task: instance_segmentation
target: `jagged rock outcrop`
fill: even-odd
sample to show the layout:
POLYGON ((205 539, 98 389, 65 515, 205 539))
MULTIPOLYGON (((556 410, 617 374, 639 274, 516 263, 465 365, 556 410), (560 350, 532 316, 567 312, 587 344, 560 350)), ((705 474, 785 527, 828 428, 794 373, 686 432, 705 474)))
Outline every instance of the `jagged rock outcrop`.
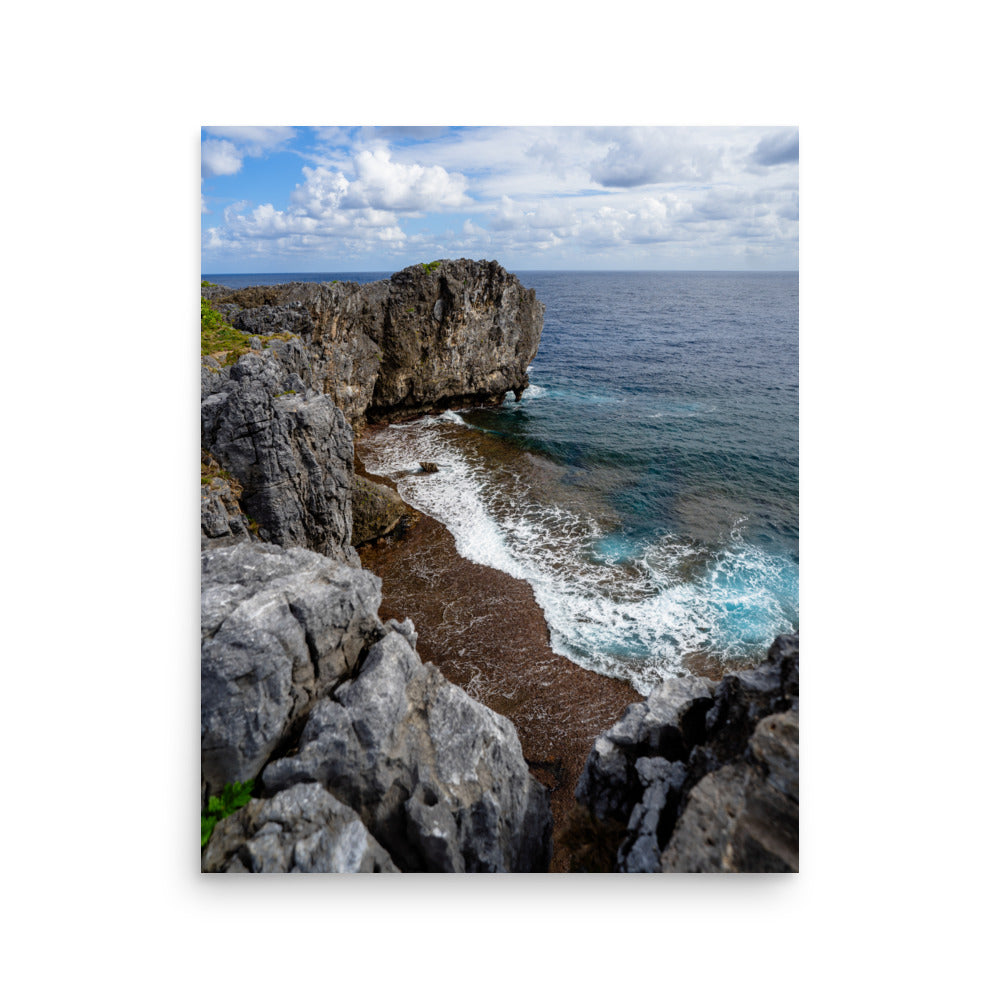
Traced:
POLYGON ((726 765, 702 778, 691 790, 689 799, 660 861, 661 872, 798 872, 798 709, 765 717, 759 722, 749 742, 748 758, 726 765))
POLYGON ((218 793, 226 783, 254 779, 281 743, 300 725, 311 706, 357 667, 361 656, 386 631, 376 615, 381 601, 381 581, 368 572, 331 561, 313 552, 250 541, 202 552, 201 609, 202 646, 201 665, 202 773, 203 797, 218 793))
POLYGON ((201 506, 202 548, 211 548, 235 543, 250 538, 249 522, 239 505, 242 490, 237 483, 220 475, 203 476, 201 492, 201 506))
POLYGON ((269 799, 256 799, 217 825, 203 857, 203 870, 207 872, 297 873, 370 873, 398 871, 388 854, 370 835, 356 812, 315 784, 300 784, 280 793, 269 799))
POLYGON ((798 636, 779 636, 758 668, 730 674, 717 683, 691 678, 666 680, 645 702, 630 706, 620 721, 596 740, 576 789, 577 799, 597 822, 615 830, 628 823, 617 853, 618 871, 721 872, 785 872, 798 870, 798 636))
POLYGON ((551 817, 546 789, 529 774, 513 725, 446 681, 434 665, 422 663, 414 648, 416 637, 411 627, 390 623, 392 631, 372 648, 358 674, 313 708, 295 754, 270 763, 263 773, 263 785, 270 791, 278 791, 299 782, 318 782, 358 812, 369 829, 403 870, 465 872, 546 871, 551 851, 551 817))
MULTIPOLYGON (((263 350, 260 343, 228 368, 206 363, 202 370, 202 447, 241 484, 240 509, 255 522, 260 539, 284 546, 303 546, 359 567, 358 556, 350 545, 353 453, 353 434, 344 417, 328 396, 307 388, 302 378, 310 365, 301 341, 293 339, 286 342, 276 341, 263 350)), ((213 537, 226 539, 209 512, 208 530, 203 509, 203 533, 218 531, 213 537)))
POLYGON ((359 475, 354 475, 352 501, 352 528, 351 545, 356 546, 375 540, 392 532, 409 510, 397 492, 391 487, 378 483, 359 475))
MULTIPOLYGON (((546 790, 529 774, 513 724, 471 699, 415 653, 416 635, 411 622, 379 622, 380 580, 370 574, 305 550, 245 542, 202 552, 202 733, 203 801, 226 783, 260 778, 268 801, 300 784, 322 785, 329 794, 356 812, 370 834, 400 869, 424 871, 545 871, 551 852, 551 814, 546 790)), ((214 870, 292 870, 343 854, 359 865, 388 865, 358 832, 342 833, 351 820, 314 796, 280 820, 257 800, 216 826, 202 860, 214 870), (322 815, 308 812, 309 803, 322 805, 322 815)))
POLYGON ((533 294, 496 262, 461 260, 409 267, 382 281, 361 285, 353 283, 315 284, 299 283, 242 289, 207 288, 202 291, 236 328, 262 336, 285 330, 302 338, 311 363, 304 377, 310 388, 328 394, 356 428, 370 421, 477 403, 499 403, 510 390, 519 397, 528 384, 527 368, 538 350, 544 310, 533 294))

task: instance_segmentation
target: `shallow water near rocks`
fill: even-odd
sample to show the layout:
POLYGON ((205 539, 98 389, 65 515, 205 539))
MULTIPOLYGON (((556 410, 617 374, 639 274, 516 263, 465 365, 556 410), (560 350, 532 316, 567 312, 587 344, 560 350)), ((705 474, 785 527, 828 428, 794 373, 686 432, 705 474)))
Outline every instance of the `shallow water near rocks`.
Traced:
POLYGON ((798 629, 798 371, 797 274, 539 273, 519 275, 547 307, 540 351, 530 371, 532 384, 519 402, 510 397, 500 408, 463 410, 378 428, 358 446, 367 470, 392 479, 406 501, 448 526, 461 556, 529 583, 548 625, 553 650, 586 668, 627 682, 644 695, 665 677, 751 665, 762 657, 777 634, 798 629), (420 461, 436 462, 438 473, 421 473, 420 461))

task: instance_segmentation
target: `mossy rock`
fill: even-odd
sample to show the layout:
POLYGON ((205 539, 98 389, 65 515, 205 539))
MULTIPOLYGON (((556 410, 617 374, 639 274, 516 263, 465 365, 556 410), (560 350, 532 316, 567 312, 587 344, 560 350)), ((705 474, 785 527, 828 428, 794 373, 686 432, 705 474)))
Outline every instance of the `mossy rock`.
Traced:
POLYGON ((355 547, 375 540, 390 533, 399 523, 400 520, 409 510, 396 491, 389 487, 371 481, 355 474, 352 498, 352 529, 351 544, 355 547))

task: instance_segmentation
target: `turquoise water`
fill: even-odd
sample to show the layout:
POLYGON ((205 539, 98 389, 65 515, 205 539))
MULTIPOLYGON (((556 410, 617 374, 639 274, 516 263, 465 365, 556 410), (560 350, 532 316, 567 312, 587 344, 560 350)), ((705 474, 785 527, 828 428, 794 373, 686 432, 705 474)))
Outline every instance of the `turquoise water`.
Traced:
MULTIPOLYGON (((553 648, 588 668, 627 679, 645 694, 662 677, 686 673, 696 659, 734 665, 761 657, 777 634, 798 628, 798 277, 796 273, 644 272, 518 272, 546 308, 541 344, 524 397, 495 409, 475 408, 391 426, 369 440, 368 470, 395 477, 427 460, 438 462, 440 474, 400 478, 399 490, 409 502, 449 526, 461 554, 529 581, 548 621, 553 648)), ((375 280, 387 274, 331 275, 208 277, 228 286, 291 280, 375 280)))

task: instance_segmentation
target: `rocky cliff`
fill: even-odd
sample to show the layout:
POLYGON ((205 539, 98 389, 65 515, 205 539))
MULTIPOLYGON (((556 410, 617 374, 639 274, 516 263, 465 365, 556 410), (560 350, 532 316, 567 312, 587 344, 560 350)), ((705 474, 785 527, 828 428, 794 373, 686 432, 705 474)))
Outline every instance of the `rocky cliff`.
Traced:
POLYGON ((543 307, 496 263, 457 261, 410 269, 372 286, 291 285, 241 290, 207 288, 241 346, 202 357, 202 806, 232 783, 253 783, 253 799, 217 824, 202 852, 204 871, 545 871, 551 854, 551 814, 546 790, 530 775, 512 724, 471 699, 415 653, 416 634, 411 622, 380 621, 381 580, 362 570, 353 545, 392 529, 404 507, 392 491, 354 475, 352 424, 471 401, 496 401, 527 386, 526 368, 537 348, 543 307))
POLYGON ((242 289, 209 288, 203 292, 235 328, 260 336, 286 331, 300 338, 309 357, 309 368, 303 375, 309 388, 328 395, 353 426, 472 403, 499 403, 510 390, 518 397, 528 385, 527 368, 538 349, 544 310, 533 293, 495 262, 462 260, 412 266, 383 281, 361 285, 354 283, 312 284, 298 283, 242 289))
POLYGON ((530 775, 512 724, 469 697, 415 653, 416 633, 410 621, 382 623, 376 613, 381 600, 380 580, 368 572, 308 551, 247 541, 202 552, 202 803, 233 781, 255 781, 253 800, 216 827, 202 856, 205 871, 545 871, 550 857, 552 820, 546 790, 530 775))
POLYGON ((726 675, 718 684, 695 678, 668 679, 643 702, 630 706, 617 724, 597 738, 575 791, 577 798, 597 832, 590 837, 613 847, 613 855, 581 857, 580 869, 631 872, 794 872, 798 870, 798 635, 779 637, 758 668, 726 675))

